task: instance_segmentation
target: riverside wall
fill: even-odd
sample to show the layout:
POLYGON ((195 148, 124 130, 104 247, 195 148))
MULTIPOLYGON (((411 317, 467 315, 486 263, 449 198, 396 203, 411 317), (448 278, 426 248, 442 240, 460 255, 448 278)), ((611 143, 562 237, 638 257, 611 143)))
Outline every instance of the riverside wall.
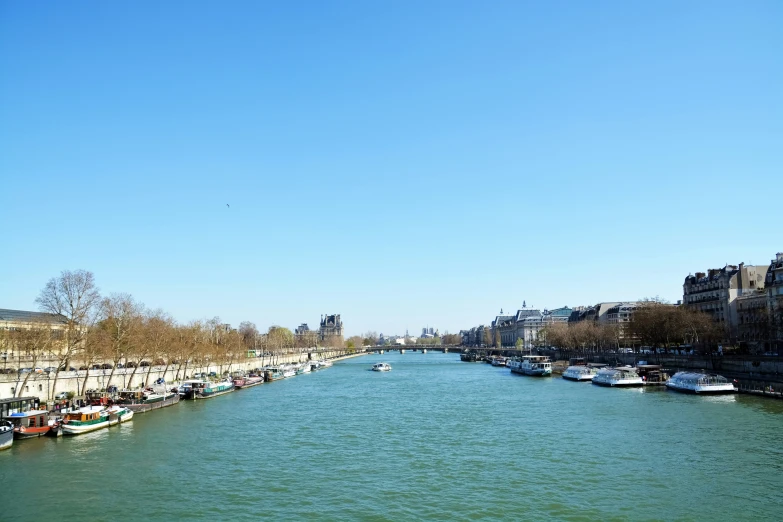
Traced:
MULTIPOLYGON (((19 397, 37 397, 46 402, 60 392, 72 392, 77 397, 83 395, 85 389, 104 389, 111 384, 123 389, 135 389, 146 383, 150 384, 162 377, 168 382, 189 377, 196 373, 204 373, 215 372, 220 374, 226 371, 250 370, 272 364, 295 363, 308 360, 323 359, 335 360, 362 355, 365 353, 349 354, 341 350, 319 352, 285 354, 273 357, 262 357, 246 359, 231 365, 211 365, 198 367, 173 365, 167 369, 163 366, 140 367, 135 370, 131 368, 115 369, 110 381, 111 370, 88 370, 69 372, 60 372, 55 385, 54 373, 0 374, 0 399, 19 397), (25 376, 29 374, 29 379, 24 383, 25 376)), ((56 366, 55 362, 38 362, 39 367, 56 366)), ((22 360, 20 366, 24 367, 26 361, 22 360)), ((79 367, 78 360, 72 366, 79 367)))

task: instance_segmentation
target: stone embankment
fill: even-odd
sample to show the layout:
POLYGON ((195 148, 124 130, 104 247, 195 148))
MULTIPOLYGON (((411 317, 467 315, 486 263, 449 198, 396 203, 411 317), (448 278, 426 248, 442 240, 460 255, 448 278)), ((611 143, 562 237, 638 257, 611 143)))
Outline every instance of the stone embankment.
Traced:
MULTIPOLYGON (((319 351, 310 353, 298 353, 286 354, 273 357, 262 357, 242 360, 231 365, 213 365, 197 367, 189 366, 180 368, 179 365, 141 367, 136 369, 130 368, 116 368, 112 376, 112 370, 83 370, 71 372, 60 372, 55 383, 54 373, 0 374, 0 399, 19 397, 38 397, 43 401, 49 400, 61 392, 71 392, 77 397, 82 395, 86 389, 104 389, 109 385, 115 385, 121 389, 134 389, 146 384, 151 384, 160 378, 170 382, 187 378, 197 373, 207 373, 214 372, 219 375, 226 371, 250 370, 273 364, 296 363, 308 360, 325 359, 336 360, 363 355, 364 353, 349 354, 343 351, 319 351), (23 382, 28 375, 27 383, 23 382)), ((18 361, 20 367, 24 367, 25 361, 18 361)), ((38 364, 45 367, 46 362, 38 364)), ((52 367, 57 364, 50 361, 52 367)), ((72 366, 78 367, 77 361, 72 366)))

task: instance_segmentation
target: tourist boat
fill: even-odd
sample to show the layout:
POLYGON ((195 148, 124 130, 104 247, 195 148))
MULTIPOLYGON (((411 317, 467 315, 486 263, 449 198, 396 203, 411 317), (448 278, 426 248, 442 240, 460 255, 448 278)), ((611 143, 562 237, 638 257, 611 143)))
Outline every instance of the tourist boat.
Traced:
POLYGON ((12 423, 8 421, 2 420, 0 423, 0 450, 8 449, 12 446, 14 438, 14 428, 12 423))
POLYGON ((252 376, 237 376, 233 378, 233 383, 236 389, 241 389, 250 387, 261 384, 265 381, 263 376, 250 375, 252 376))
POLYGON ((670 378, 666 384, 667 388, 676 391, 684 393, 691 393, 703 395, 712 394, 731 394, 737 391, 734 385, 726 378, 720 375, 694 372, 678 372, 670 378))
POLYGON ((511 367, 511 372, 531 376, 551 376, 552 372, 552 366, 550 358, 547 356, 530 355, 526 356, 523 356, 520 363, 511 367))
POLYGON ((625 367, 607 368, 599 370, 592 380, 592 384, 611 387, 632 387, 643 386, 644 383, 634 367, 625 367))
POLYGON ((392 367, 388 364, 384 362, 380 362, 373 365, 371 369, 372 371, 383 372, 387 371, 391 371, 392 367))
POLYGON ((231 380, 226 379, 222 381, 214 383, 210 381, 199 380, 197 381, 188 381, 191 383, 190 388, 185 395, 185 399, 193 400, 210 398, 234 391, 234 386, 231 380))
POLYGON ((45 410, 31 410, 26 412, 21 412, 13 413, 4 419, 13 423, 14 438, 19 439, 34 438, 52 433, 56 434, 59 427, 59 422, 49 418, 49 412, 45 410))
POLYGON ((570 366, 562 373, 562 378, 574 381, 592 381, 597 374, 605 365, 592 364, 590 365, 576 365, 570 366))

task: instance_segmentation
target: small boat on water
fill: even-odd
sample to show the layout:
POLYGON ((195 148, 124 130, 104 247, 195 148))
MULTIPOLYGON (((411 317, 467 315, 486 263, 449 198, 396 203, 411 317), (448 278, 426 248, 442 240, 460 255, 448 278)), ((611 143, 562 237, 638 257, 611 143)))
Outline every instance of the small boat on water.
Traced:
POLYGON ((551 376, 552 372, 552 364, 549 356, 529 355, 521 357, 521 361, 517 360, 510 367, 511 372, 531 376, 551 376))
POLYGON ((597 375, 601 368, 607 366, 603 364, 590 364, 588 365, 576 365, 570 366, 562 373, 562 378, 569 380, 582 382, 583 381, 592 381, 595 376, 597 375))
POLYGON ((59 422, 49 417, 49 412, 45 410, 29 410, 31 411, 14 413, 3 419, 11 422, 13 425, 13 435, 15 439, 19 439, 36 438, 40 436, 51 434, 56 435, 59 428, 59 422))
POLYGON ((610 387, 636 387, 643 386, 644 382, 635 368, 629 366, 625 367, 607 368, 599 370, 592 380, 593 384, 610 387))
POLYGON ((501 366, 505 367, 507 365, 507 361, 506 357, 498 356, 493 358, 491 362, 492 366, 501 366))
POLYGON ((280 366, 280 370, 283 376, 283 378, 288 378, 293 377, 297 375, 296 370, 296 368, 291 364, 281 364, 280 366))
POLYGON ((250 375, 248 376, 235 376, 233 379, 233 383, 236 389, 241 389, 250 387, 258 385, 264 383, 264 377, 256 375, 250 375))
POLYGON ((132 410, 124 406, 118 405, 114 405, 107 409, 102 406, 88 406, 80 409, 74 412, 67 413, 62 424, 62 430, 64 435, 77 435, 94 431, 131 420, 134 414, 132 410))
POLYGON ((374 366, 370 369, 373 371, 380 372, 391 371, 392 367, 388 364, 384 362, 380 362, 373 365, 374 366))
POLYGON ((234 386, 231 380, 226 379, 219 382, 214 382, 202 380, 192 380, 182 384, 185 391, 184 398, 188 400, 194 400, 211 398, 220 395, 234 391, 234 386), (186 383, 189 387, 185 388, 186 383))
POLYGON ((667 388, 682 393, 690 393, 704 395, 729 394, 736 393, 737 389, 728 379, 720 375, 694 372, 678 372, 666 382, 667 388))
POLYGON ((12 446, 14 438, 14 431, 12 423, 8 421, 2 420, 0 423, 0 450, 8 449, 12 446))
POLYGON ((422 353, 426 354, 427 353, 427 349, 425 347, 423 350, 422 348, 422 353))

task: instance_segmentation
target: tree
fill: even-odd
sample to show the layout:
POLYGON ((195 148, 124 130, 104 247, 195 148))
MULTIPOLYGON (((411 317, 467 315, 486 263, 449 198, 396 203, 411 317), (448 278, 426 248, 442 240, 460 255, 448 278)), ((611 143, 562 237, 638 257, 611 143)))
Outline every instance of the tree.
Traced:
MULTIPOLYGON (((53 332, 50 324, 42 322, 37 322, 28 324, 28 327, 9 332, 8 339, 15 349, 20 355, 24 354, 27 357, 32 368, 37 367, 39 361, 49 353, 53 342, 53 332)), ((21 384, 16 388, 16 396, 21 396, 21 393, 33 372, 28 372, 23 374, 24 378, 21 384)))
POLYGON ((517 338, 515 344, 516 349, 521 351, 524 345, 524 342, 522 338, 517 338))
POLYGON ((95 310, 100 300, 100 295, 91 272, 83 270, 69 271, 62 271, 59 277, 50 279, 36 300, 40 310, 48 313, 62 315, 66 322, 63 349, 59 352, 58 365, 51 390, 55 390, 60 370, 69 367, 71 359, 82 344, 85 336, 94 319, 95 310))
POLYGON ((491 330, 487 328, 484 328, 483 333, 483 342, 484 346, 488 347, 488 348, 492 346, 492 339, 491 330))
POLYGON ((152 359, 151 364, 148 368, 144 383, 145 388, 149 383, 150 372, 153 365, 157 365, 164 364, 163 375, 167 372, 172 361, 171 352, 171 347, 176 341, 174 322, 170 316, 161 310, 148 311, 144 313, 143 322, 138 342, 143 346, 142 352, 149 355, 152 359))
POLYGON ((502 348, 502 342, 500 332, 496 330, 494 335, 495 339, 495 345, 498 349, 502 348))
POLYGON ((99 320, 97 327, 106 331, 108 342, 106 355, 113 363, 106 385, 109 386, 119 363, 123 360, 127 361, 128 357, 132 351, 138 334, 142 324, 143 305, 135 301, 130 294, 117 293, 101 300, 99 320))
POLYGON ((360 336, 351 336, 346 341, 346 348, 349 353, 354 353, 358 348, 362 346, 363 338, 360 336))

